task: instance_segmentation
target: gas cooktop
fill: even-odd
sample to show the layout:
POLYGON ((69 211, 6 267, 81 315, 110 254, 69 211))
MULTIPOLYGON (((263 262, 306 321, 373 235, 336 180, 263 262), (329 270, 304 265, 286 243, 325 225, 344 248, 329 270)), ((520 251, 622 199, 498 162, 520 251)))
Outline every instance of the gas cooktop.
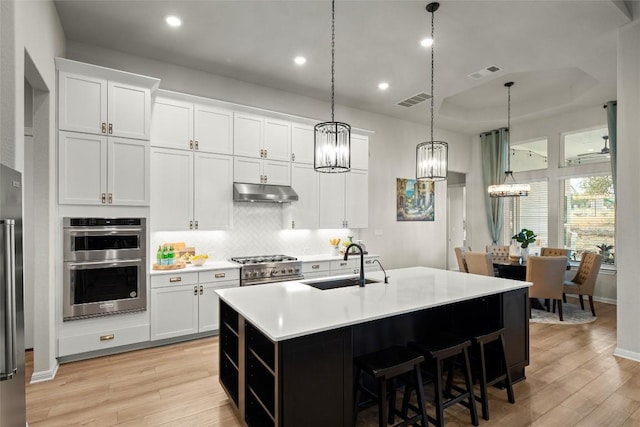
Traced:
POLYGON ((265 255, 263 256, 237 257, 232 257, 229 261, 241 264, 240 286, 244 286, 277 282, 295 280, 303 278, 301 266, 302 262, 297 260, 297 258, 285 255, 265 255))
POLYGON ((285 255, 263 255, 259 256, 239 257, 233 257, 229 260, 243 265, 250 264, 275 263, 277 262, 296 261, 297 258, 285 255))

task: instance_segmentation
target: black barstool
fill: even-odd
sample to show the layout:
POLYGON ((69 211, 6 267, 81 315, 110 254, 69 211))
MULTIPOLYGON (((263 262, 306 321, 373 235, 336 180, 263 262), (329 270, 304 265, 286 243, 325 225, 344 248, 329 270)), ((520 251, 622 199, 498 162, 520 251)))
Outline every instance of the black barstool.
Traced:
MULTIPOLYGON (((413 342, 408 345, 425 356, 425 372, 428 378, 434 385, 434 402, 436 413, 435 419, 428 415, 428 420, 439 427, 444 427, 444 410, 458 402, 469 409, 471 420, 474 426, 478 426, 478 417, 475 403, 468 350, 471 345, 471 341, 449 336, 443 336, 426 343, 413 342), (465 389, 451 383, 451 375, 457 356, 463 356, 463 371, 465 382, 465 389), (444 400, 443 373, 443 363, 448 363, 450 367, 447 383, 447 391, 453 389, 459 393, 455 396, 448 393, 448 399, 444 400)), ((402 413, 413 406, 409 404, 411 390, 407 390, 404 395, 402 413)))
POLYGON ((388 424, 394 424, 396 414, 405 420, 393 427, 413 425, 420 421, 423 427, 427 427, 427 417, 425 408, 420 365, 425 359, 422 355, 403 346, 393 346, 382 350, 357 357, 354 361, 356 372, 354 390, 354 403, 353 424, 356 425, 357 415, 360 409, 359 401, 361 392, 372 398, 377 402, 379 410, 379 426, 384 427, 388 424), (411 408, 417 413, 412 418, 407 417, 406 411, 401 412, 395 409, 396 391, 396 378, 401 377, 407 385, 405 389, 411 386, 418 389, 418 408, 411 408), (378 390, 376 394, 361 384, 363 371, 376 378, 378 390))
POLYGON ((504 328, 481 335, 475 336, 473 340, 479 354, 479 365, 473 370, 478 371, 477 378, 478 376, 480 381, 480 397, 476 396, 482 407, 482 416, 485 420, 489 420, 489 412, 487 388, 502 381, 507 391, 508 401, 513 404, 515 400, 509 368, 506 356, 506 350, 504 338, 504 328), (486 356, 487 344, 493 343, 493 350, 499 360, 500 366, 496 369, 494 364, 488 365, 486 356), (490 371, 491 367, 494 371, 490 371))

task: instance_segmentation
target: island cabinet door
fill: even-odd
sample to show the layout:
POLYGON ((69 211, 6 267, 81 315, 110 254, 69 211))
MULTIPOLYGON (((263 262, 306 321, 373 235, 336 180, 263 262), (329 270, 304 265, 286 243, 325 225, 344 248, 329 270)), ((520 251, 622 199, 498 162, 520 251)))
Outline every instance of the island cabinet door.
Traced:
POLYGON ((528 306, 529 302, 528 293, 528 289, 524 288, 502 293, 502 312, 507 358, 510 368, 511 377, 514 382, 525 379, 525 367, 529 365, 529 321, 528 317, 529 311, 528 306))
POLYGON ((281 410, 280 409, 281 421, 279 425, 285 427, 302 426, 309 427, 344 426, 352 426, 353 373, 352 362, 352 328, 344 328, 280 342, 280 385, 279 389, 281 410))

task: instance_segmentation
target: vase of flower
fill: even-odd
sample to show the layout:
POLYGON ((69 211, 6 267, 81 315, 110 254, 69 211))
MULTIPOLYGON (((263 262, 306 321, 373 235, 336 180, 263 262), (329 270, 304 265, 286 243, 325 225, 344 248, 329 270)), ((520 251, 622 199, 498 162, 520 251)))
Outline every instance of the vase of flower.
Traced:
POLYGON ((522 261, 524 262, 527 260, 529 253, 529 245, 535 242, 537 235, 531 230, 523 228, 520 232, 513 236, 512 239, 514 239, 521 244, 521 248, 520 253, 522 261))

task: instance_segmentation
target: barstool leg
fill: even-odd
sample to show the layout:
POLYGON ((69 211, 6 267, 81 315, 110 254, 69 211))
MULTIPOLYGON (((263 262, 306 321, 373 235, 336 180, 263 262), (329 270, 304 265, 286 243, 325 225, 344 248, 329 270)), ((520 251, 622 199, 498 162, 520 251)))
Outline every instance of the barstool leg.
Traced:
POLYGON ((505 386, 507 389, 508 399, 509 403, 514 404, 515 400, 510 372, 507 362, 506 357, 506 347, 504 338, 503 334, 500 334, 500 340, 502 348, 503 364, 505 371, 506 378, 505 382, 506 382, 505 386))
POLYGON ((436 365, 434 383, 436 418, 436 425, 439 427, 444 427, 444 418, 443 397, 442 370, 442 366, 440 360, 434 359, 436 365))
POLYGON ((389 380, 390 386, 388 404, 388 424, 394 424, 395 418, 395 413, 396 391, 396 382, 394 377, 389 380))
POLYGON ((428 419, 426 411, 425 399, 420 367, 418 364, 415 368, 417 382, 416 385, 417 397, 418 403, 418 407, 422 416, 422 420, 421 425, 423 427, 428 427, 428 419))
POLYGON ((379 418, 379 427, 385 427, 386 425, 388 415, 387 410, 388 405, 387 404, 387 381, 384 379, 379 379, 378 382, 379 396, 378 394, 379 412, 378 410, 379 418))
POLYGON ((475 397, 473 391, 473 385, 471 379, 471 372, 469 358, 467 348, 463 348, 464 357, 465 365, 465 370, 464 375, 469 397, 469 407, 471 415, 471 420, 473 425, 476 426, 479 424, 477 412, 475 404, 475 397))
POLYGON ((361 382, 360 373, 361 373, 360 369, 356 364, 355 371, 354 393, 353 414, 353 426, 355 427, 357 423, 358 407, 359 400, 360 394, 360 380, 361 382))
POLYGON ((480 390, 482 410, 482 416, 485 420, 489 420, 489 412, 487 390, 487 381, 486 364, 484 347, 484 343, 480 341, 479 345, 480 357, 480 371, 481 375, 480 384, 480 390))

